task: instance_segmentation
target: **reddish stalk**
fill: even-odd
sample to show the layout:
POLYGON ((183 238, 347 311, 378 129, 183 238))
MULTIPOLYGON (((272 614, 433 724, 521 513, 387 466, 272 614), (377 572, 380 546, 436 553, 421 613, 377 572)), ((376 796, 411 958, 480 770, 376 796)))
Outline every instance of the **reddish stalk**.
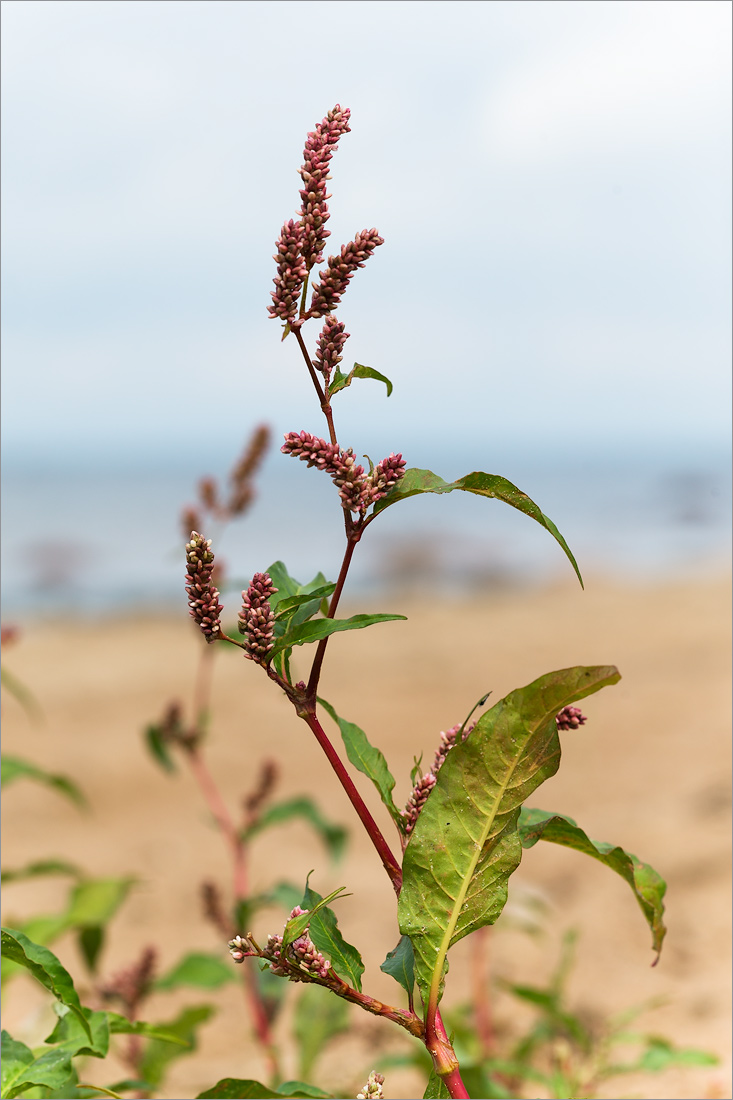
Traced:
MULTIPOLYGON (((358 538, 348 537, 346 549, 335 588, 330 600, 327 618, 334 618, 346 579, 358 538)), ((329 639, 325 637, 319 642, 316 651, 310 673, 307 690, 307 696, 310 703, 315 704, 317 689, 324 657, 329 639)))
POLYGON ((444 1027, 440 1013, 437 1007, 433 1010, 428 1006, 425 1029, 425 1045, 432 1058, 435 1071, 441 1078, 453 1100, 471 1100, 461 1077, 458 1060, 444 1027))
POLYGON ((294 332, 302 353, 312 381, 319 399, 320 405, 328 424, 330 439, 331 443, 337 445, 337 439, 333 420, 333 416, 328 397, 320 383, 307 350, 300 328, 295 328, 294 332))
POLYGON ((309 726, 327 757, 373 844, 398 896, 402 885, 402 874, 400 866, 391 851, 388 844, 365 804, 314 712, 302 709, 298 714, 309 726))

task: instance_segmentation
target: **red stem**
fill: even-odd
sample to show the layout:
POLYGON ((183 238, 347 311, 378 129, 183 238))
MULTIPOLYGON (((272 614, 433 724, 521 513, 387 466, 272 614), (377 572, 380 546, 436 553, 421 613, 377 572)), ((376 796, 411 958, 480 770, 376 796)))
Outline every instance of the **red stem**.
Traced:
POLYGON ((208 770, 197 746, 189 750, 189 758, 192 770, 211 813, 230 847, 232 855, 234 870, 233 882, 235 899, 240 900, 247 897, 247 878, 244 848, 237 830, 216 784, 208 770))
POLYGON ((440 1013, 437 1007, 432 1013, 428 1007, 425 1029, 425 1045, 432 1058, 435 1071, 441 1078, 453 1100, 471 1100, 461 1077, 458 1060, 444 1027, 440 1013))
POLYGON ((384 837, 365 804, 314 712, 307 710, 300 710, 299 715, 309 726, 327 757, 373 844, 398 896, 402 885, 402 872, 384 837))
MULTIPOLYGON (((350 565, 358 539, 349 538, 336 585, 330 601, 327 618, 334 618, 350 565)), ((311 704, 315 705, 317 690, 321 669, 329 638, 325 637, 318 643, 309 678, 307 690, 307 698, 311 704)))
POLYGON ((328 397, 320 383, 307 350, 300 328, 295 328, 294 332, 308 369, 310 376, 319 399, 320 404, 327 421, 331 443, 336 445, 337 441, 330 402, 328 397))

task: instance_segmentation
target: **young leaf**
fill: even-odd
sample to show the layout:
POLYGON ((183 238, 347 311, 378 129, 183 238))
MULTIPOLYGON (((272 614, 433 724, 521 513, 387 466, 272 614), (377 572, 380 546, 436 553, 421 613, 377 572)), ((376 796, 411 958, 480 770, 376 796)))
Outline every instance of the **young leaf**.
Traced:
POLYGON ((74 1012, 91 1041, 92 1037, 89 1025, 82 1011, 81 1005, 71 977, 56 957, 49 949, 30 940, 23 932, 8 928, 2 928, 2 952, 3 956, 23 966, 63 1004, 74 1012))
POLYGON ((48 860, 36 861, 16 870, 2 871, 1 878, 2 883, 7 884, 35 877, 49 875, 68 875, 79 879, 82 875, 82 871, 72 863, 60 860, 50 859, 48 860))
POLYGON ((22 1060, 26 1057, 20 1050, 24 1045, 11 1039, 7 1032, 2 1031, 3 1081, 2 1094, 3 1100, 12 1100, 34 1087, 59 1090, 66 1084, 72 1071, 71 1056, 66 1051, 56 1048, 48 1051, 36 1058, 28 1047, 23 1048, 32 1056, 29 1062, 22 1060), (6 1063, 6 1048, 11 1054, 6 1063), (5 1036, 11 1041, 6 1044, 5 1036))
POLYGON ((283 954, 290 945, 305 932, 316 914, 323 908, 338 897, 343 895, 344 887, 340 887, 323 899, 319 897, 317 903, 309 907, 309 911, 287 921, 283 931, 283 938, 281 950, 283 954))
POLYGON ((423 1095, 423 1100, 450 1100, 450 1093, 442 1078, 431 1068, 430 1075, 426 1089, 423 1095))
POLYGON ((414 953, 411 941, 408 936, 403 935, 394 949, 388 953, 384 961, 380 966, 380 970, 392 976, 406 991, 411 1007, 413 1002, 414 974, 414 953))
POLYGON ((186 1045, 172 1045, 170 1037, 165 1040, 154 1038, 148 1043, 141 1061, 139 1072, 149 1085, 148 1091, 157 1091, 169 1062, 184 1055, 191 1053, 196 1049, 197 1029, 211 1017, 215 1010, 212 1005, 199 1005, 186 1008, 175 1018, 159 1025, 160 1030, 171 1036, 184 1041, 186 1045))
POLYGON ((51 1034, 44 1041, 48 1044, 53 1044, 62 1049, 71 1057, 79 1055, 89 1055, 100 1058, 106 1057, 109 1049, 110 1028, 107 1013, 82 1007, 82 1012, 89 1026, 92 1038, 90 1040, 79 1019, 73 1012, 67 1011, 65 1006, 55 1006, 63 1012, 51 1034))
POLYGON ((324 904, 320 895, 311 889, 307 881, 301 907, 313 913, 308 934, 318 950, 330 960, 336 973, 359 991, 361 991, 361 977, 364 971, 364 965, 359 951, 345 941, 338 927, 337 919, 333 911, 324 904))
MULTIPOLYGON (((122 1015, 107 1011, 107 1015, 111 1034, 126 1034, 139 1035, 188 1048, 190 1043, 179 1035, 166 1030, 164 1026, 155 1025, 142 1021, 131 1021, 122 1015)), ((116 1091, 122 1091, 121 1087, 116 1091)))
POLYGON ((321 600, 331 595, 335 589, 335 583, 329 583, 319 587, 311 592, 302 591, 296 595, 288 597, 280 601, 277 605, 276 617, 278 618, 301 607, 310 601, 314 601, 315 609, 312 613, 314 615, 319 608, 321 600))
POLYGON ((387 377, 374 369, 357 363, 355 363, 353 368, 349 374, 345 375, 337 368, 328 388, 330 396, 350 386, 354 378, 367 379, 372 379, 383 382, 387 389, 387 397, 391 396, 393 385, 387 377))
POLYGON ((119 879, 97 879, 81 882, 73 889, 69 908, 66 915, 67 926, 79 929, 79 946, 90 970, 94 971, 98 957, 103 945, 105 926, 120 907, 134 882, 134 878, 127 877, 119 879))
POLYGON ((417 494, 430 493, 441 494, 459 490, 490 498, 501 500, 532 518, 551 533, 566 554, 582 586, 583 582, 577 563, 567 544, 555 525, 528 496, 505 478, 477 471, 469 474, 449 484, 431 471, 415 468, 405 470, 404 477, 380 500, 373 507, 373 517, 396 502, 417 494))
POLYGON ((301 818, 312 826, 322 839, 334 861, 342 855, 347 838, 347 830, 342 826, 326 821, 317 805, 308 797, 296 797, 288 800, 270 805, 261 815, 254 824, 242 833, 242 839, 247 840, 269 827, 286 822, 295 818, 301 818))
POLYGON ((170 752, 169 745, 162 733, 162 729, 161 725, 151 724, 146 727, 144 735, 145 743, 153 759, 166 771, 172 773, 176 771, 176 764, 170 752))
POLYGON ((570 668, 550 673, 506 697, 481 716, 470 736, 448 754, 407 845, 403 867, 403 885, 398 910, 400 931, 411 938, 415 953, 416 977, 424 1003, 438 1004, 446 958, 450 946, 475 929, 495 922, 505 905, 509 877, 519 865, 522 850, 517 828, 520 807, 533 790, 558 770, 560 747, 555 716, 561 708, 621 679, 614 667, 570 668))
POLYGON ((326 1093, 300 1082, 288 1082, 281 1086, 277 1091, 273 1091, 256 1080, 224 1078, 209 1090, 198 1094, 197 1100, 284 1100, 284 1098, 299 1098, 299 1100, 309 1100, 309 1098, 321 1098, 329 1100, 330 1094, 326 1093))
POLYGON ((522 807, 518 824, 519 835, 523 848, 530 848, 541 839, 568 847, 587 854, 601 862, 625 879, 630 886, 640 906, 653 935, 653 949, 659 957, 666 930, 663 920, 664 907, 663 900, 667 885, 654 869, 620 847, 591 840, 572 818, 537 809, 522 807))
POLYGON ((349 1013, 347 1002, 317 985, 308 985, 300 995, 296 1004, 293 1023, 293 1030, 299 1049, 298 1072, 301 1078, 310 1078, 317 1060, 327 1043, 339 1034, 349 1030, 349 1013))
POLYGON ((232 967, 216 955, 200 953, 189 953, 166 974, 155 982, 155 989, 168 991, 185 986, 191 986, 207 989, 216 989, 225 984, 237 980, 232 967))
POLYGON ((43 720, 43 712, 33 692, 5 668, 0 668, 0 683, 16 700, 23 708, 30 719, 37 724, 43 720))
POLYGON ((307 622, 293 627, 284 634, 276 643, 269 655, 270 660, 279 653, 289 647, 311 643, 327 637, 337 632, 362 629, 371 625, 388 621, 405 620, 407 616, 396 614, 360 614, 344 620, 332 619, 321 619, 307 622))
POLYGON ((404 820, 395 804, 391 793, 395 785, 395 780, 388 767, 385 757, 379 749, 371 745, 364 731, 358 726, 339 717, 332 706, 320 697, 318 701, 339 727, 349 760, 355 767, 373 782, 384 804, 401 833, 404 831, 404 820))
POLYGON ((87 800, 77 785, 65 776, 50 773, 23 759, 6 755, 2 757, 0 768, 0 781, 4 787, 21 778, 27 778, 46 784, 67 797, 80 808, 88 808, 87 800))

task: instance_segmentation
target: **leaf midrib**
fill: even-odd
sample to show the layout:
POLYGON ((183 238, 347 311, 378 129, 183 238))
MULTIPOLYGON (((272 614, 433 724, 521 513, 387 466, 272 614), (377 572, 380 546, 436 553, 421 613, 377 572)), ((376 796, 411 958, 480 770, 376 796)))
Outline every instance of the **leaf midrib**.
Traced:
POLYGON ((500 788, 494 801, 494 807, 481 836, 481 843, 477 847, 476 853, 469 863, 468 871, 464 877, 464 881, 455 900, 452 914, 440 945, 429 993, 429 1003, 437 1002, 437 995, 443 967, 460 912, 473 876, 476 866, 481 857, 488 833, 496 818, 501 801, 520 759, 521 753, 510 768, 505 781, 500 788))

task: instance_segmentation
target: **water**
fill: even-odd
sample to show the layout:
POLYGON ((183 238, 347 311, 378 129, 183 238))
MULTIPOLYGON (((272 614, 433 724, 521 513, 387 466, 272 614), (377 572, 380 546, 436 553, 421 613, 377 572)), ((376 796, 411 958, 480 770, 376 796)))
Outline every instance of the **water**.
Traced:
MULTIPOLYGON (((3 557, 2 595, 4 621, 37 615, 75 615, 183 607, 183 542, 179 518, 183 504, 193 503, 198 475, 226 472, 226 459, 202 462, 189 456, 158 456, 147 461, 6 459, 4 474, 2 543, 3 557)), ((598 451, 515 454, 489 466, 526 490, 563 533, 584 572, 640 582, 701 574, 724 567, 730 556, 731 490, 726 448, 712 448, 681 456, 673 447, 624 456, 598 451)), ((541 583, 571 571, 562 551, 545 529, 502 503, 456 492, 448 496, 413 497, 383 514, 366 533, 349 576, 351 594, 373 596, 385 586, 451 593, 495 585, 541 583)), ((326 475, 272 452, 262 472, 258 499, 246 517, 222 534, 206 531, 240 589, 252 574, 280 557, 299 580, 307 580, 320 570, 334 580, 343 548, 343 523, 332 484, 326 475)), ((488 464, 468 449, 430 455, 430 466, 448 479, 488 464)), ((233 610, 239 601, 236 594, 229 596, 233 610)))

